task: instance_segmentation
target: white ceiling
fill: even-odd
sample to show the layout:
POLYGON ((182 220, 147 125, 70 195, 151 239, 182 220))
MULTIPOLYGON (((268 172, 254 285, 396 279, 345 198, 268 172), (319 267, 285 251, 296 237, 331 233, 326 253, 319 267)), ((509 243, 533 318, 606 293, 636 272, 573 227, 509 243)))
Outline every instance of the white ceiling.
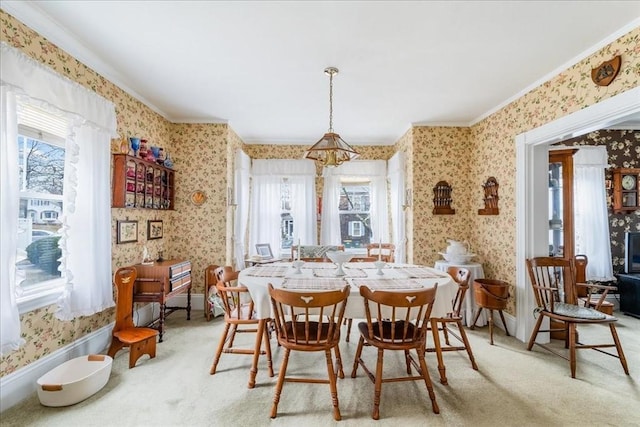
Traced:
POLYGON ((17 1, 3 0, 0 7, 43 35, 171 121, 176 122, 227 122, 245 142, 312 144, 326 132, 329 122, 329 81, 323 70, 329 65, 341 69, 334 79, 333 129, 351 144, 392 144, 413 124, 470 126, 640 24, 640 1, 422 1, 250 1, 17 1))

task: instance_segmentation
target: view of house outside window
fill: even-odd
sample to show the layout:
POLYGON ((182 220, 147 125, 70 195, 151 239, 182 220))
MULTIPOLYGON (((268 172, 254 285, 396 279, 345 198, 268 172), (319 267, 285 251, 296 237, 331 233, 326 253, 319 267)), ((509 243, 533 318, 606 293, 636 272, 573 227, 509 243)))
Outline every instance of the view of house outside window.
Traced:
POLYGON ((341 242, 345 247, 345 249, 353 249, 364 248, 370 243, 372 235, 371 225, 370 202, 370 186, 369 182, 343 182, 341 188, 341 193, 339 203, 341 242))
POLYGON ((20 195, 19 216, 17 233, 18 237, 16 264, 16 281, 23 290, 43 282, 62 277, 58 268, 60 264, 61 251, 58 244, 61 236, 58 232, 61 225, 60 218, 62 214, 63 204, 63 188, 65 153, 64 139, 39 130, 20 125, 18 140, 18 156, 20 195))
POLYGON ((288 178, 283 178, 281 184, 281 234, 280 249, 290 249, 293 243, 294 227, 293 218, 291 214, 291 193, 290 184, 288 178))

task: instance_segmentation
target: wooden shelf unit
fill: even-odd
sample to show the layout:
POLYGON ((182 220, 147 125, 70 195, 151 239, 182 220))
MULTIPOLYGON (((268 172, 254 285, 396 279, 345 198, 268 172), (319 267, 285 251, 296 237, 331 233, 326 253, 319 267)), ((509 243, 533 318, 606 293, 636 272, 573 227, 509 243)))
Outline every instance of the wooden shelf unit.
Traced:
POLYGON ((498 203, 499 199, 498 193, 499 185, 495 177, 489 177, 486 182, 482 185, 484 192, 484 197, 483 199, 485 206, 485 208, 477 210, 479 215, 498 215, 499 213, 498 203))
POLYGON ((452 187, 445 181, 439 181, 433 189, 434 195, 433 201, 434 205, 433 214, 441 215, 442 214, 448 215, 449 214, 455 214, 455 209, 451 208, 452 197, 451 199, 452 187))
POLYGON ((160 304, 159 317, 153 320, 148 326, 157 328, 159 332, 159 342, 163 341, 164 325, 165 317, 177 310, 187 310, 187 320, 190 320, 191 302, 191 261, 181 259, 169 260, 157 261, 150 265, 136 264, 137 277, 134 289, 133 301, 142 303, 149 302, 160 304), (177 295, 187 292, 187 307, 167 306, 167 301, 177 295))
POLYGON ((162 210, 173 210, 175 205, 175 171, 156 163, 147 161, 140 158, 123 154, 113 154, 112 208, 142 208, 162 210))

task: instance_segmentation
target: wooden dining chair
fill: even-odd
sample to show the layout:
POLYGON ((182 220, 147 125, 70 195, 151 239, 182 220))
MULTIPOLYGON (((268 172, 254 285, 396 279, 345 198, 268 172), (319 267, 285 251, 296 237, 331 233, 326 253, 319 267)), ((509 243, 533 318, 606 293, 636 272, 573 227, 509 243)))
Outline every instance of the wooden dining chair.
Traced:
POLYGON ((137 270, 133 267, 124 267, 117 270, 114 275, 114 282, 116 294, 116 316, 115 325, 112 332, 112 340, 108 351, 108 355, 113 358, 118 351, 125 347, 129 347, 129 369, 133 368, 140 357, 147 353, 153 359, 156 355, 156 336, 160 333, 156 330, 151 328, 135 326, 133 319, 133 292, 134 286, 137 276, 137 270))
POLYGON ((213 306, 212 299, 217 294, 216 285, 218 280, 215 274, 215 270, 220 266, 213 264, 206 267, 204 281, 205 285, 204 306, 204 311, 206 320, 208 321, 211 319, 212 315, 213 306))
POLYGON ((367 257, 373 257, 377 262, 379 255, 381 260, 385 262, 390 263, 394 262, 395 245, 390 243, 371 243, 367 245, 367 257))
POLYGON ((576 350, 585 349, 592 349, 619 359, 625 373, 629 375, 628 367, 615 326, 617 318, 588 307, 578 305, 577 289, 574 260, 555 257, 538 257, 525 260, 536 301, 537 307, 534 312, 538 317, 527 346, 527 350, 531 350, 535 343, 550 352, 570 361, 571 377, 575 379, 576 369, 576 350), (546 345, 537 343, 536 339, 539 332, 550 332, 559 330, 552 327, 546 330, 540 330, 542 322, 545 318, 558 322, 562 325, 560 331, 564 331, 565 341, 565 348, 568 348, 569 355, 567 356, 546 345), (604 324, 609 326, 612 337, 614 343, 592 344, 582 344, 577 337, 577 325, 604 324), (601 349, 615 347, 618 354, 609 353, 601 349))
POLYGON ((229 266, 215 268, 215 275, 217 279, 216 289, 223 305, 225 313, 224 318, 225 324, 223 332, 220 338, 210 371, 211 376, 215 374, 222 353, 252 355, 254 359, 250 373, 248 388, 254 388, 257 371, 257 362, 260 355, 266 355, 269 374, 270 378, 274 376, 269 336, 266 325, 268 319, 259 319, 255 317, 254 304, 249 295, 247 288, 237 284, 238 272, 229 266), (234 341, 236 333, 256 333, 254 348, 242 348, 234 347, 234 341), (261 349, 262 340, 264 340, 265 350, 261 349))
POLYGON ((269 292, 275 317, 275 326, 278 342, 284 349, 283 357, 276 386, 270 418, 275 418, 284 382, 329 383, 333 406, 333 415, 335 420, 341 420, 337 390, 337 377, 343 378, 342 362, 339 349, 340 329, 350 289, 349 284, 340 290, 307 292, 276 289, 269 283, 269 292), (328 378, 288 377, 287 372, 288 363, 291 351, 308 352, 324 352, 327 366, 328 378), (334 369, 332 350, 335 354, 336 361, 334 369))
POLYGON ((360 322, 358 326, 360 337, 354 361, 351 377, 355 379, 358 366, 362 366, 364 371, 375 385, 374 390, 374 403, 372 418, 378 420, 380 415, 379 411, 382 383, 391 382, 424 380, 432 405, 432 411, 437 414, 439 410, 425 358, 425 350, 429 320, 437 290, 437 284, 432 288, 425 288, 417 290, 401 291, 385 291, 379 290, 373 291, 365 286, 360 286, 360 293, 364 300, 366 322, 360 322), (383 378, 383 356, 385 350, 394 351, 403 351, 405 356, 407 376, 383 378), (376 347, 378 351, 375 376, 368 368, 362 358, 363 349, 365 345, 376 347), (417 370, 417 375, 412 375, 411 365, 417 370), (411 350, 415 351, 418 362, 412 357, 411 350))
POLYGON ((438 347, 427 347, 426 352, 436 352, 438 359, 438 365, 442 383, 447 385, 445 366, 442 360, 442 352, 459 351, 465 350, 470 360, 473 369, 478 370, 469 341, 462 323, 462 317, 461 312, 463 305, 465 295, 469 288, 470 272, 468 269, 460 267, 448 267, 447 272, 459 286, 452 304, 453 310, 442 317, 432 317, 430 320, 430 327, 435 342, 441 342, 438 335, 441 331, 446 344, 438 347), (450 344, 449 335, 453 335, 463 346, 454 346, 450 344), (456 325, 457 331, 450 329, 452 324, 456 325))

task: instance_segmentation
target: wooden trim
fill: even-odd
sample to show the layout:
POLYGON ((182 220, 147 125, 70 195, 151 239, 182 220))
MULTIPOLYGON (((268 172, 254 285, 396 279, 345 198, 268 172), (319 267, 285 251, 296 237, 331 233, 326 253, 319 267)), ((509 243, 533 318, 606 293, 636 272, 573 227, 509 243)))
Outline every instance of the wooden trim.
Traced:
POLYGON ((562 174, 563 186, 562 190, 563 204, 563 243, 564 247, 563 254, 563 258, 572 259, 575 254, 575 240, 573 194, 573 156, 579 149, 564 149, 562 150, 555 150, 549 151, 549 163, 562 163, 562 174))

